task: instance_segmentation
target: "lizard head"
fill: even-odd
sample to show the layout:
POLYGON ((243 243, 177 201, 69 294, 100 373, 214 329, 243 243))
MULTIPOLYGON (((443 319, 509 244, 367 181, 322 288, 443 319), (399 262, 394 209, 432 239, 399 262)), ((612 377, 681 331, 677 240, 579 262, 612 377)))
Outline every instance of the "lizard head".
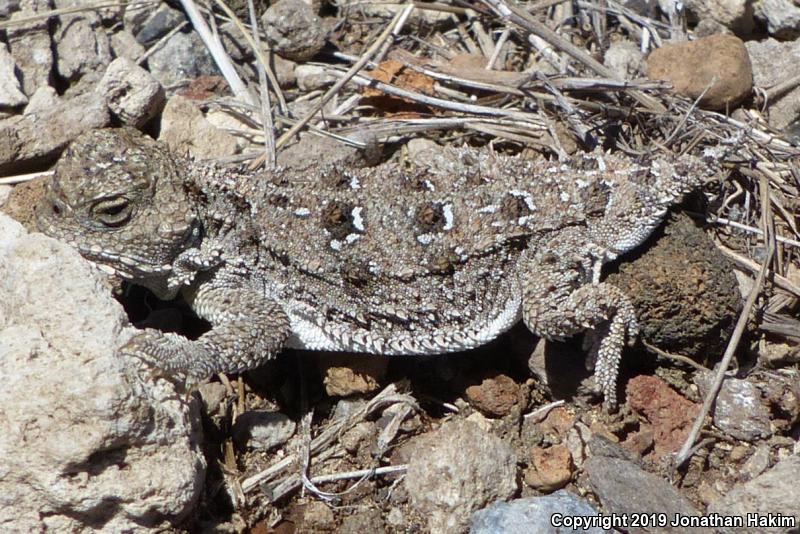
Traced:
POLYGON ((103 129, 83 134, 73 141, 56 165, 54 174, 37 209, 37 224, 42 232, 68 243, 106 272, 152 289, 160 294, 171 272, 173 263, 180 253, 199 241, 200 225, 175 160, 163 146, 132 129, 103 129))

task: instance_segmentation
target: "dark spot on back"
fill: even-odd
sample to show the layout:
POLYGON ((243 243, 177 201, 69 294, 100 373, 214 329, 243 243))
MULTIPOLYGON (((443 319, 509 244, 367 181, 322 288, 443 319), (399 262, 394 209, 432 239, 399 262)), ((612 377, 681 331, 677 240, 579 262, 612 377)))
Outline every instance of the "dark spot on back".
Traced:
POLYGON ((435 203, 428 203, 421 206, 417 211, 415 217, 417 224, 424 234, 440 230, 444 225, 444 215, 442 206, 435 203))
POLYGON ((507 219, 515 219, 530 214, 531 211, 523 198, 510 194, 506 194, 501 202, 500 211, 507 219))
POLYGON ((321 225, 331 234, 333 238, 339 240, 344 238, 355 230, 353 225, 352 214, 353 207, 347 202, 333 201, 323 207, 321 215, 321 225))

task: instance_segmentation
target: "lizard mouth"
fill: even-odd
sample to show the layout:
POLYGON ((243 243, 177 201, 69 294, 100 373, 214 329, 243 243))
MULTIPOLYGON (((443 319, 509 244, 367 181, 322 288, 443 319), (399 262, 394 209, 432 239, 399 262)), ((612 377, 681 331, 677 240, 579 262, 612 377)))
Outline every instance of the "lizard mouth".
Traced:
POLYGON ((122 254, 112 250, 101 250, 97 246, 83 244, 68 240, 67 243, 78 250, 81 255, 106 274, 130 281, 134 281, 147 278, 167 276, 172 270, 172 266, 168 264, 162 265, 155 265, 139 257, 126 254, 122 254))

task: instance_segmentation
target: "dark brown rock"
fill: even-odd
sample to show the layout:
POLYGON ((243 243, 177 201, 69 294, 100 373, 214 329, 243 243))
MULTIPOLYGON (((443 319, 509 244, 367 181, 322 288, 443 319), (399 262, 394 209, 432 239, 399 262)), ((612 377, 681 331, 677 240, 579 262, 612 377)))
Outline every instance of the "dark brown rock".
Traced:
POLYGON ((681 214, 672 217, 662 232, 654 237, 655 243, 638 257, 619 266, 618 271, 609 275, 608 281, 624 290, 632 299, 641 326, 641 338, 665 351, 687 355, 706 361, 719 357, 723 351, 739 309, 741 297, 731 262, 719 252, 711 240, 688 216, 681 214))
POLYGON ((388 358, 384 356, 368 355, 370 356, 332 353, 321 353, 318 357, 318 367, 321 374, 327 394, 331 396, 344 397, 355 394, 372 392, 378 389, 382 380, 385 376, 388 365, 388 358))
POLYGON ((695 41, 667 44, 651 53, 647 60, 647 74, 650 78, 664 80, 673 84, 675 91, 693 99, 697 98, 706 91, 700 101, 700 106, 707 109, 720 110, 735 106, 751 93, 753 84, 752 68, 748 54, 743 42, 737 37, 723 34, 715 34, 695 41))
POLYGON ((0 207, 0 211, 18 221, 29 232, 39 232, 35 220, 35 209, 37 204, 43 195, 45 186, 47 182, 47 178, 40 178, 21 183, 15 186, 4 204, 0 207))

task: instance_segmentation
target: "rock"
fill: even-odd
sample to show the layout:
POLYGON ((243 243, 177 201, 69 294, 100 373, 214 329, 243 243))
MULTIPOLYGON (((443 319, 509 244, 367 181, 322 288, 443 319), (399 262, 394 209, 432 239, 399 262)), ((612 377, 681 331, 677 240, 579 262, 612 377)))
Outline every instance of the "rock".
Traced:
POLYGON ((37 89, 30 97, 28 104, 23 111, 23 115, 31 115, 41 113, 48 113, 60 103, 60 97, 54 88, 49 86, 44 86, 37 89))
POLYGON ((753 4, 752 0, 728 0, 724 1, 712 0, 686 0, 685 7, 689 18, 695 21, 712 21, 720 25, 738 35, 743 36, 749 35, 753 30, 755 25, 753 4))
POLYGON ((16 116, 0 121, 0 173, 20 173, 37 166, 41 166, 55 159, 63 148, 74 138, 85 131, 106 126, 110 120, 109 113, 104 101, 95 94, 88 93, 69 99, 61 99, 57 106, 35 114, 16 116))
POLYGON ((669 81, 674 87, 675 91, 695 100, 706 91, 699 103, 701 107, 714 110, 722 110, 733 107, 740 102, 751 93, 753 82, 750 61, 743 43, 739 38, 729 35, 717 34, 694 41, 667 44, 651 53, 647 60, 647 75, 651 78, 669 81))
POLYGON ((475 512, 472 516, 470 534, 517 534, 570 532, 576 530, 589 534, 613 533, 613 530, 596 527, 574 527, 568 523, 579 518, 598 516, 598 511, 586 500, 566 490, 560 490, 550 495, 518 499, 507 502, 496 502, 484 509, 475 512))
POLYGON ((177 95, 172 97, 167 101, 162 114, 159 140, 165 142, 175 153, 186 154, 198 159, 213 159, 235 154, 238 149, 236 138, 226 132, 218 129, 206 120, 199 108, 186 98, 177 95))
POLYGON ((335 519, 333 512, 328 505, 321 501, 311 501, 303 507, 303 511, 302 520, 299 526, 298 532, 315 532, 328 531, 333 525, 335 519))
POLYGON ((14 188, 12 186, 4 184, 0 184, 0 210, 5 205, 9 196, 14 188))
POLYGON ((22 92, 21 87, 15 73, 16 66, 13 58, 6 47, 5 43, 0 42, 0 109, 7 108, 14 108, 25 105, 28 100, 25 94, 22 92))
POLYGON ((501 374, 497 376, 484 379, 480 384, 469 386, 465 392, 468 402, 476 408, 488 415, 498 417, 502 417, 509 414, 513 408, 519 401, 519 387, 510 377, 501 374))
MULTIPOLYGON (((22 91, 28 96, 32 95, 38 88, 51 85, 53 80, 52 71, 54 61, 47 17, 42 17, 9 27, 6 31, 8 47, 19 71, 22 75, 21 79, 22 91)), ((26 3, 25 8, 12 14, 11 20, 26 19, 39 15, 38 11, 50 11, 50 4, 46 0, 36 1, 26 3)))
POLYGON ((405 525, 406 521, 402 510, 396 507, 392 507, 387 515, 387 521, 390 525, 398 527, 405 525))
POLYGON ((209 416, 217 415, 220 410, 227 395, 227 389, 224 384, 217 382, 207 382, 197 386, 197 390, 200 395, 206 414, 211 415, 209 416))
POLYGON ((151 10, 148 15, 141 24, 138 30, 135 34, 136 41, 142 45, 146 45, 154 43, 159 39, 167 34, 187 19, 182 11, 173 8, 161 2, 155 10, 151 10))
MULTIPOLYGON (((771 87, 796 76, 800 75, 800 39, 790 42, 781 42, 771 38, 761 41, 748 41, 745 45, 749 53, 752 65, 755 86, 767 88, 771 87)), ((770 126, 778 130, 784 130, 800 117, 800 87, 795 87, 784 94, 778 95, 767 101, 769 113, 768 121, 770 126)))
POLYGON ((324 353, 317 356, 317 362, 327 394, 334 397, 345 397, 350 395, 375 391, 380 387, 380 383, 385 376, 388 365, 388 357, 370 355, 370 356, 335 353, 324 353))
MULTIPOLYGON (((398 11, 402 10, 404 6, 393 0, 377 0, 366 2, 359 0, 342 0, 336 4, 339 10, 339 17, 345 18, 349 20, 361 20, 374 18, 381 19, 392 19, 398 11)), ((405 27, 413 27, 422 24, 429 26, 439 25, 453 18, 449 12, 429 9, 414 9, 409 16, 405 27)))
MULTIPOLYGON (((650 428, 645 426, 638 431, 627 435, 625 441, 621 444, 624 448, 635 453, 639 457, 643 457, 655 447, 654 431, 650 428)), ((674 446, 670 446, 672 449, 674 446)))
MULTIPOLYGON (((769 409, 761 402, 761 393, 758 388, 747 380, 725 377, 713 408, 713 416, 714 424, 721 430, 734 438, 746 441, 752 441, 770 436, 772 432, 770 421, 771 417, 769 409)), ((713 380, 713 375, 709 372, 703 373, 699 372, 694 375, 694 381, 701 390, 701 394, 705 395, 713 380)))
POLYGON ((336 530, 336 534, 382 534, 386 532, 385 524, 380 510, 376 509, 368 509, 358 512, 343 519, 340 527, 336 530))
MULTIPOLYGON (((604 456, 591 456, 584 464, 584 471, 588 476, 590 485, 602 504, 605 514, 631 515, 632 514, 665 514, 667 521, 671 521, 675 514, 697 516, 701 513, 668 482, 660 477, 643 470, 634 463, 623 459, 604 456)), ((671 527, 667 525, 654 530, 639 528, 630 528, 626 531, 630 533, 660 532, 664 533, 669 532, 693 534, 707 534, 707 528, 671 527)))
MULTIPOLYGON (((797 475, 800 471, 800 455, 796 454, 782 460, 770 469, 754 479, 734 488, 721 499, 711 504, 708 509, 708 513, 746 517, 750 513, 766 519, 770 513, 773 517, 782 516, 784 520, 794 518, 794 526, 800 523, 800 486, 797 482, 797 475)), ((793 532, 791 528, 767 528, 767 524, 757 529, 751 528, 733 529, 729 531, 744 533, 749 532, 780 533, 793 532)))
POLYGON ((125 29, 123 29, 111 35, 110 42, 112 48, 113 54, 116 58, 126 58, 132 61, 136 61, 144 54, 145 50, 143 46, 137 42, 133 34, 125 29))
POLYGON ((378 433, 377 424, 371 421, 363 421, 356 424, 351 428, 340 435, 340 442, 347 452, 353 455, 357 455, 362 448, 367 447, 374 443, 378 433))
POLYGON ((158 113, 165 103, 165 93, 158 81, 148 72, 129 59, 123 58, 117 58, 108 67, 97 88, 97 92, 104 96, 113 115, 124 124, 138 128, 145 124, 158 113))
POLYGON ((761 0, 755 3, 755 17, 766 26, 769 35, 784 40, 788 40, 795 39, 800 36, 800 7, 791 0, 761 0))
POLYGON ((410 461, 405 481, 413 505, 419 513, 428 518, 428 529, 433 534, 461 532, 467 525, 472 512, 485 506, 491 501, 509 498, 516 490, 516 460, 513 453, 504 441, 484 431, 472 423, 461 421, 447 421, 436 431, 424 435, 417 440, 413 455, 410 461))
MULTIPOLYGON (((112 60, 111 45, 98 15, 90 11, 84 11, 75 15, 63 15, 57 18, 53 39, 55 45, 56 63, 56 69, 61 78, 71 83, 69 90, 72 94, 91 90, 100 77, 105 68, 112 60), (76 89, 74 83, 80 79, 82 89, 76 89)), ((61 0, 56 3, 56 7, 70 8, 83 4, 83 0, 61 0)))
POLYGON ((128 31, 135 35, 139 32, 153 10, 153 4, 143 0, 142 1, 134 0, 126 5, 123 17, 124 28, 128 31))
POLYGON ((551 435, 551 439, 562 439, 574 425, 576 421, 576 417, 563 406, 557 406, 549 411, 543 420, 538 424, 541 432, 546 438, 551 435))
POLYGON ((531 487, 543 492, 550 492, 564 487, 571 479, 574 467, 570 453, 566 446, 560 445, 555 445, 547 448, 533 447, 530 453, 530 466, 524 474, 525 483, 531 487))
POLYGON ((271 67, 280 87, 285 89, 295 86, 297 82, 297 78, 295 72, 297 65, 296 63, 275 54, 273 54, 271 67))
POLYGON ((692 356, 702 360, 716 358, 723 352, 737 316, 741 298, 732 263, 720 253, 707 234, 686 215, 671 216, 666 226, 650 239, 656 240, 653 245, 633 255, 633 261, 626 261, 618 267, 618 271, 609 275, 607 281, 623 289, 632 299, 640 324, 642 338, 665 351, 692 356))
POLYGON ((621 80, 631 80, 641 77, 645 69, 645 64, 644 55, 636 44, 631 41, 625 40, 610 43, 611 44, 605 53, 603 64, 614 72, 617 78, 621 80))
POLYGON ((222 76, 214 76, 204 75, 192 80, 180 90, 177 94, 190 100, 203 101, 214 98, 223 98, 226 96, 227 84, 222 76))
POLYGON ((0 214, 0 371, 3 377, 0 408, 6 429, 0 433, 0 530, 11 532, 114 532, 170 529, 188 515, 200 496, 205 473, 196 403, 188 404, 169 381, 150 382, 136 360, 119 356, 116 351, 133 333, 122 308, 105 289, 88 263, 73 248, 39 234, 26 234, 20 225, 0 214))
POLYGON ((9 18, 12 13, 20 9, 20 4, 19 0, 0 0, 0 19, 4 19, 9 18))
POLYGON ((219 73, 215 63, 199 36, 195 32, 187 33, 178 32, 167 40, 162 47, 155 51, 147 60, 151 74, 166 88, 186 80, 190 80, 205 75, 218 75, 219 73))
POLYGON ((35 209, 39 201, 43 196, 47 178, 41 178, 28 181, 18 184, 14 187, 6 201, 0 210, 4 213, 17 221, 29 232, 38 232, 38 228, 35 220, 35 209))
POLYGON ((621 4, 626 8, 645 17, 656 19, 659 15, 659 9, 658 0, 624 0, 621 4))
POLYGON ((327 33, 322 25, 322 21, 312 10, 308 3, 301 0, 279 0, 268 8, 261 18, 261 25, 264 30, 268 42, 273 51, 284 58, 296 61, 304 61, 308 60, 321 50, 325 43, 327 33))
POLYGON ((239 416, 233 426, 232 431, 232 436, 237 446, 266 451, 284 444, 291 438, 296 428, 296 423, 283 413, 258 410, 250 410, 239 416))
POLYGON ((296 82, 299 88, 306 92, 321 89, 334 83, 338 79, 328 71, 325 67, 317 65, 312 65, 300 64, 295 69, 296 82))
POLYGON ((699 412, 699 406, 683 397, 669 387, 664 381, 657 377, 640 375, 630 380, 626 387, 627 402, 631 409, 644 415, 652 426, 654 446, 656 456, 677 452, 687 438, 695 418, 699 412))
POLYGON ((708 37, 715 34, 726 33, 732 33, 729 29, 722 24, 710 18, 704 18, 699 21, 695 27, 693 32, 695 39, 699 38, 708 37))
POLYGON ((349 166, 364 167, 375 158, 379 158, 380 152, 377 143, 371 140, 360 139, 368 143, 367 151, 363 151, 326 136, 320 136, 309 133, 302 133, 298 139, 285 146, 277 155, 277 162, 279 166, 299 171, 310 169, 312 165, 335 164, 345 167, 349 166), (309 158, 307 154, 314 154, 314 158, 309 158))
POLYGON ((436 153, 440 153, 442 149, 441 145, 432 140, 424 138, 413 138, 405 144, 408 160, 414 164, 424 167, 427 163, 436 153))
POLYGON ((741 471, 744 479, 749 480, 753 479, 762 473, 768 468, 770 461, 770 446, 761 443, 743 465, 741 471))

